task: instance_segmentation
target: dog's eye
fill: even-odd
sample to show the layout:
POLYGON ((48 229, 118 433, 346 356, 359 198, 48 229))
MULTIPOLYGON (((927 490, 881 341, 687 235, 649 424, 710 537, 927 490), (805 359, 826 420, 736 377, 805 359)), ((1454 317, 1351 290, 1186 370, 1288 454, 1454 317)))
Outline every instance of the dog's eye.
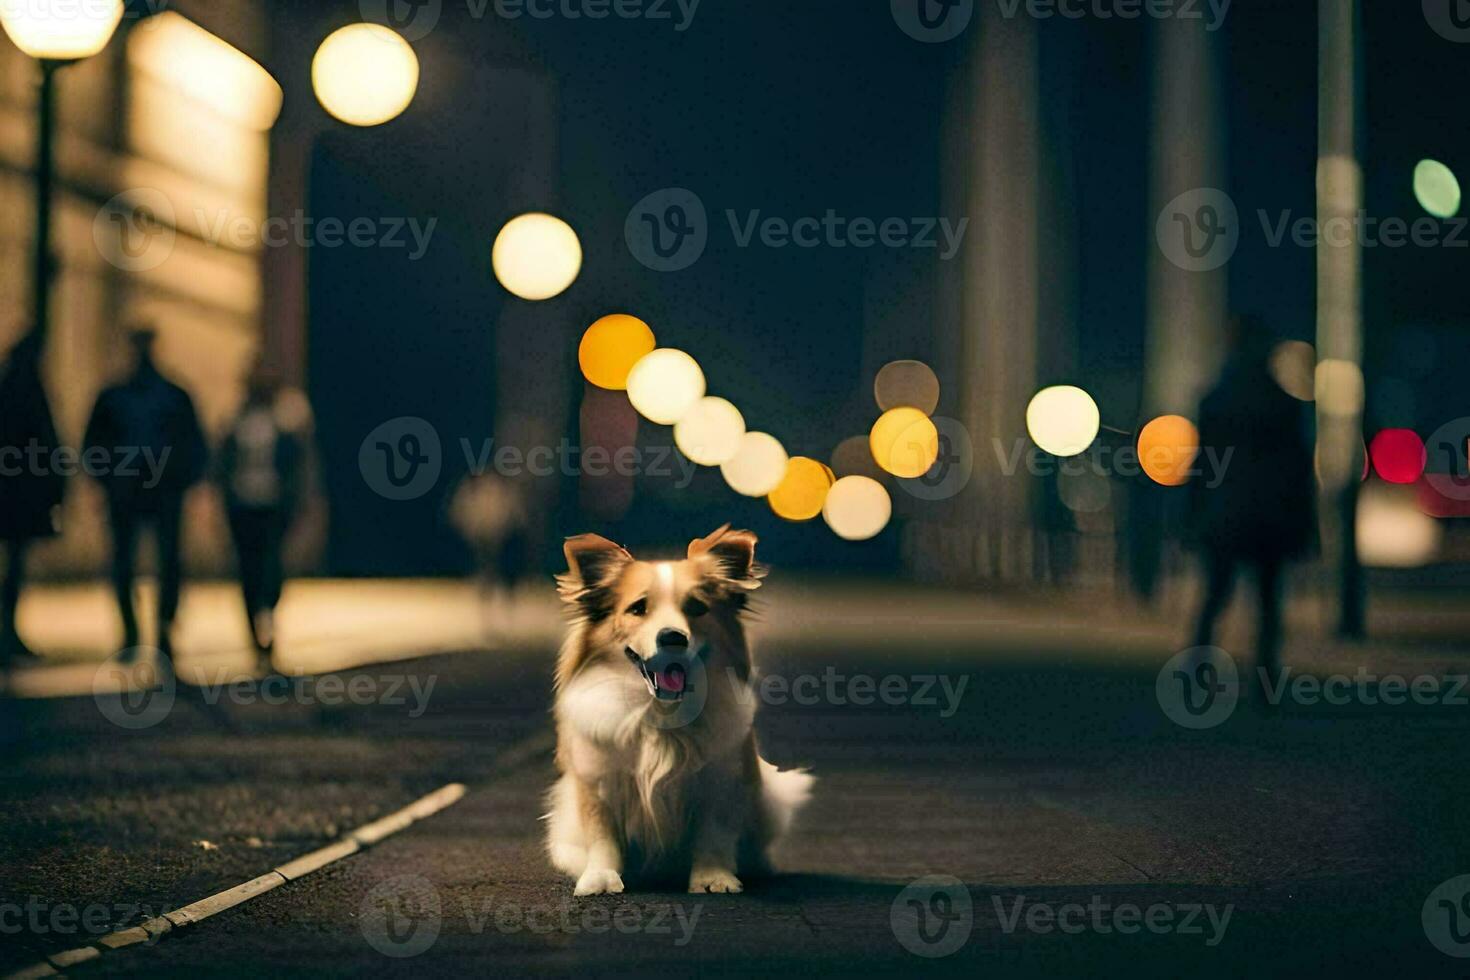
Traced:
POLYGON ((702 616, 708 612, 709 608, 708 604, 695 597, 689 597, 683 605, 683 612, 686 617, 691 618, 696 618, 702 616))
POLYGON ((645 596, 635 601, 626 608, 625 612, 629 615, 640 617, 646 615, 647 609, 647 600, 645 596))

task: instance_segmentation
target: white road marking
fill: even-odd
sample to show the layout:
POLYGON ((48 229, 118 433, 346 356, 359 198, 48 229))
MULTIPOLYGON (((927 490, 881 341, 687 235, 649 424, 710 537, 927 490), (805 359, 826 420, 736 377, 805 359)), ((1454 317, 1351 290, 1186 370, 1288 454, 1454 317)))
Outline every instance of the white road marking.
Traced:
MULTIPOLYGON (((61 970, 100 956, 104 952, 144 943, 163 936, 174 929, 194 924, 368 847, 458 802, 467 792, 462 783, 450 783, 395 812, 352 831, 340 840, 288 862, 263 875, 165 914, 142 924, 101 936, 94 944, 62 951, 9 975, 5 980, 24 980, 55 975, 61 970)), ((508 756, 527 743, 544 741, 545 735, 537 735, 513 746, 502 756, 508 756)))

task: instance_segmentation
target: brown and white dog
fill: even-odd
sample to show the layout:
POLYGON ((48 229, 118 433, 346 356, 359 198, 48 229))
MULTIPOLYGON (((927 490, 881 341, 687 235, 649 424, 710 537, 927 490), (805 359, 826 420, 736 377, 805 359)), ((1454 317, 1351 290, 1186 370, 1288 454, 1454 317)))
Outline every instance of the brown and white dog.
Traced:
POLYGON ((686 876, 690 892, 740 892, 739 875, 766 871, 766 851, 809 797, 813 777, 803 771, 781 771, 758 757, 752 726, 756 704, 751 661, 741 620, 749 594, 759 586, 766 569, 755 561, 755 534, 726 526, 690 544, 684 560, 642 562, 608 539, 587 533, 565 542, 568 572, 558 577, 559 592, 573 610, 573 621, 556 668, 557 765, 562 774, 549 793, 548 850, 552 865, 576 879, 575 895, 622 892, 624 871, 655 877, 686 876))

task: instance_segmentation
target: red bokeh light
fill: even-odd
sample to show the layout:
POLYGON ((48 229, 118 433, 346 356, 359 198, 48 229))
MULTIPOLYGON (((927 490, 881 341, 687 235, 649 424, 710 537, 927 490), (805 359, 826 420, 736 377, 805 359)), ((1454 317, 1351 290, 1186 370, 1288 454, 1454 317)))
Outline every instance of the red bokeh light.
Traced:
POLYGON ((1407 429, 1385 429, 1375 435, 1369 447, 1369 454, 1374 469, 1384 481, 1397 484, 1411 484, 1418 480, 1425 468, 1427 456, 1423 441, 1414 431, 1407 429))

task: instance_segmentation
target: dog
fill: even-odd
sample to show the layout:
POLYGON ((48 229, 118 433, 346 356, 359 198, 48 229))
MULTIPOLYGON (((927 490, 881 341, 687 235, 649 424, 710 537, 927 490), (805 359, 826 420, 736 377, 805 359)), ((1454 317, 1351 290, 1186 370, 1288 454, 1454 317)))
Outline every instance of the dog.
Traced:
POLYGON ((575 879, 575 896, 623 892, 623 874, 686 881, 691 893, 737 893, 744 888, 740 876, 769 872, 768 850, 809 798, 814 778, 804 770, 780 770, 759 757, 752 728, 756 698, 742 615, 767 570, 755 560, 756 534, 726 526, 690 543, 684 560, 640 561, 619 545, 591 533, 567 539, 564 549, 569 569, 556 580, 572 621, 555 670, 556 764, 561 775, 548 794, 547 847, 551 865, 575 879))

